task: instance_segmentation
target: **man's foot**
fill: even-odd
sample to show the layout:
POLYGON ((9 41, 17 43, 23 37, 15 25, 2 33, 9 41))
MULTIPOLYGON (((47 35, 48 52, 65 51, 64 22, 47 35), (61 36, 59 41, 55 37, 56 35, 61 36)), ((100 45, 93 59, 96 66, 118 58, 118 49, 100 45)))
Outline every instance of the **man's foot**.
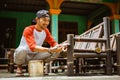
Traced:
POLYGON ((16 77, 23 77, 24 76, 23 72, 16 72, 16 77))
POLYGON ((16 77, 20 77, 24 76, 22 69, 22 65, 17 65, 16 76, 16 77))

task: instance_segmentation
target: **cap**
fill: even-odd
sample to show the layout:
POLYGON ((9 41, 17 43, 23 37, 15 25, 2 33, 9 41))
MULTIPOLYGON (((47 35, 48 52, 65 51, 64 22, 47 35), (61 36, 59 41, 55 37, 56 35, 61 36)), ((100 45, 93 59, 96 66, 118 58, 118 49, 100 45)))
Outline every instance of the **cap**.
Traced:
POLYGON ((38 12, 37 10, 36 17, 40 18, 43 17, 49 17, 49 12, 46 10, 39 10, 38 12))

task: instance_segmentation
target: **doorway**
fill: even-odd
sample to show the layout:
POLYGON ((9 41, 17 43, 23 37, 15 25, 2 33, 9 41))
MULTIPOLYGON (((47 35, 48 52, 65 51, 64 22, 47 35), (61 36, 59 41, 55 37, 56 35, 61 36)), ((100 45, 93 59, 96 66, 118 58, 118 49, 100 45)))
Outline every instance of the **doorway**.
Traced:
POLYGON ((0 18, 0 54, 1 58, 3 53, 4 55, 4 50, 3 52, 4 48, 15 48, 16 44, 16 19, 12 18, 0 18))
POLYGON ((67 34, 72 34, 77 35, 78 33, 78 23, 76 22, 65 22, 59 21, 59 30, 58 28, 59 32, 59 43, 63 42, 63 41, 67 40, 67 34))

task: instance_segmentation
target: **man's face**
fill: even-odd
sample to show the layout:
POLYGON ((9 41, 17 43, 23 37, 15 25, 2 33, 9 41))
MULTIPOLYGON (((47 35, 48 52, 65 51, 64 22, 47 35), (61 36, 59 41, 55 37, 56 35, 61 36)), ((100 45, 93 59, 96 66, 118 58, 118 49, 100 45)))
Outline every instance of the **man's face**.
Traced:
POLYGON ((50 18, 48 17, 45 17, 38 19, 37 23, 38 27, 38 28, 43 30, 43 29, 47 28, 48 24, 49 26, 50 18))

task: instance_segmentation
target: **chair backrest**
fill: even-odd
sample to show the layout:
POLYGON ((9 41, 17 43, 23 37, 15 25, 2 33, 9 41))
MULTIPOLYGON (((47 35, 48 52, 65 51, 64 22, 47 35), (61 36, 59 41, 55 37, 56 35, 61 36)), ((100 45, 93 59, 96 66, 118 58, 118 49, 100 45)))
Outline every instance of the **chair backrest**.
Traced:
MULTIPOLYGON (((74 37, 83 38, 97 38, 101 37, 103 27, 102 29, 103 25, 103 23, 100 23, 100 24, 88 30, 82 34, 81 35, 77 35, 74 37)), ((75 42, 74 49, 95 49, 96 45, 97 45, 97 43, 87 42, 75 42)))
MULTIPOLYGON (((87 42, 75 42, 74 49, 85 49, 87 46, 87 42)), ((78 36, 77 34, 75 37, 82 38, 89 38, 91 34, 91 31, 88 31, 84 33, 78 36)))
POLYGON ((115 43, 115 35, 111 35, 110 38, 110 46, 112 49, 115 43))
POLYGON ((116 37, 119 36, 120 36, 120 32, 113 34, 110 36, 110 45, 113 50, 116 50, 116 37))
MULTIPOLYGON (((103 28, 103 24, 102 23, 98 25, 93 29, 92 28, 92 32, 90 37, 91 39, 94 38, 94 39, 97 38, 101 38, 102 36, 103 28)), ((88 42, 88 44, 87 49, 91 49, 94 50, 98 43, 94 42, 88 42)))

